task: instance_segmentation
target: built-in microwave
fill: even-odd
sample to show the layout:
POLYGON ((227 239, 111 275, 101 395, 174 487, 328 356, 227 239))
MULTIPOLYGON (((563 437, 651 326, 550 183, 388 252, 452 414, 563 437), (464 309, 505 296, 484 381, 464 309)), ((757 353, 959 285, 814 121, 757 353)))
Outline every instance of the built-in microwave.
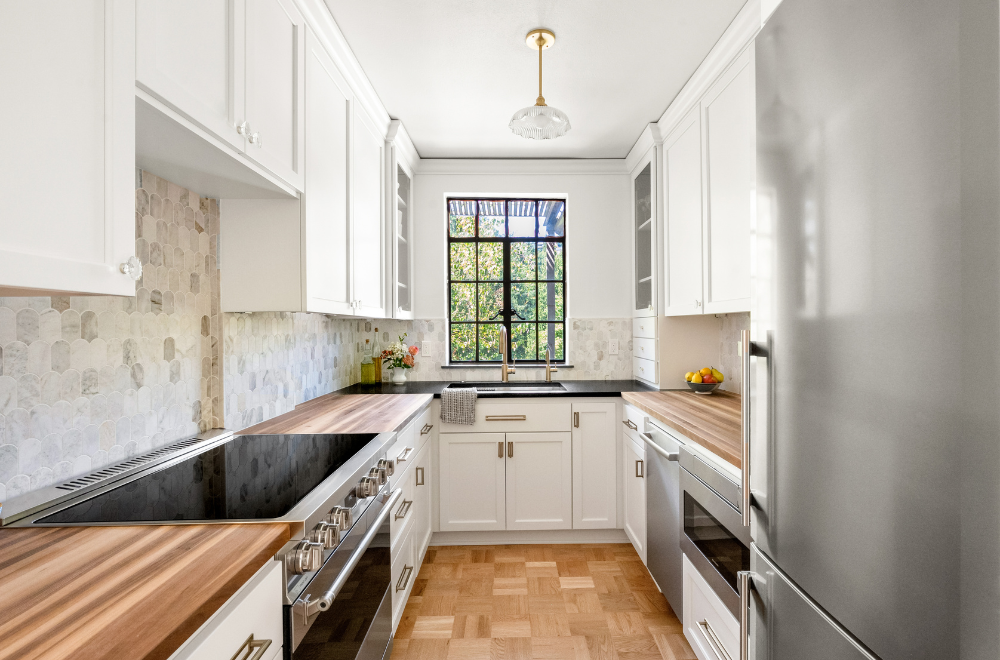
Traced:
POLYGON ((750 570, 750 529, 742 525, 742 518, 735 504, 739 502, 740 484, 733 476, 713 465, 686 446, 681 446, 679 460, 681 464, 680 479, 683 513, 683 533, 680 540, 681 548, 692 564, 735 617, 739 618, 738 572, 750 570))

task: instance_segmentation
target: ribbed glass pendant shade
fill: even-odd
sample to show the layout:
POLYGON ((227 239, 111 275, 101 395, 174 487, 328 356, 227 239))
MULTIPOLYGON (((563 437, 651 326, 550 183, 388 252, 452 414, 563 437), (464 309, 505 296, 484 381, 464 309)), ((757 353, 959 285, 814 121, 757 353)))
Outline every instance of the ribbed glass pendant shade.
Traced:
POLYGON ((566 114, 556 108, 545 105, 532 105, 517 111, 513 116, 508 127, 516 134, 524 138, 537 139, 553 139, 564 135, 572 128, 566 114))

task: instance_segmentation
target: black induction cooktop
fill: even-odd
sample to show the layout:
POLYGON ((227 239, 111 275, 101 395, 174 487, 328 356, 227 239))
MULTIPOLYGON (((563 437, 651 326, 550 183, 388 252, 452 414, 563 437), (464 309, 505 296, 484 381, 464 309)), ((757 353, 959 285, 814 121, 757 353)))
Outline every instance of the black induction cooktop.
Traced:
POLYGON ((39 523, 67 524, 271 519, 285 515, 306 495, 376 437, 376 434, 319 434, 315 435, 249 435, 239 436, 165 468, 152 471, 113 489, 35 521, 39 523))

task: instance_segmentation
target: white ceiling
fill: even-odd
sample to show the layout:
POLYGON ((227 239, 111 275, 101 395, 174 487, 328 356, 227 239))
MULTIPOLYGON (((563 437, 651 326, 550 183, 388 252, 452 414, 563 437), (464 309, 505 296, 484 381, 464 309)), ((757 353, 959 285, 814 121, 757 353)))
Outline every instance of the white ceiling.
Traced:
POLYGON ((402 121, 423 158, 624 158, 647 123, 657 120, 735 16, 746 0, 325 0, 336 21, 390 115, 402 121), (556 32, 556 46, 544 52, 544 93, 547 103, 568 113, 573 130, 557 140, 535 141, 514 136, 506 126, 515 110, 533 104, 537 93, 537 54, 524 45, 525 34, 534 27, 546 27, 556 32))

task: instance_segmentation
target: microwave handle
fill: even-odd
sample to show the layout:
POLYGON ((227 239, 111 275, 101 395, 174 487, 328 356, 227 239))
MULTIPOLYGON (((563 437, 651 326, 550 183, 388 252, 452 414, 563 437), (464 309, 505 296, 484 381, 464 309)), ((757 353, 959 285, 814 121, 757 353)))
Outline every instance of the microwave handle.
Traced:
POLYGON ((295 614, 300 615, 304 622, 308 623, 308 619, 312 616, 330 608, 337 595, 347 582, 353 570, 357 565, 388 518, 395 504, 402 497, 402 488, 392 491, 376 518, 372 521, 366 533, 337 576, 318 599, 312 600, 309 594, 296 600, 293 606, 295 614))
POLYGON ((751 380, 750 375, 751 357, 753 350, 750 330, 744 330, 741 334, 741 340, 739 346, 742 364, 741 385, 741 429, 742 433, 741 452, 741 505, 742 523, 745 527, 749 527, 751 523, 750 456, 751 430, 750 407, 750 392, 751 380))

